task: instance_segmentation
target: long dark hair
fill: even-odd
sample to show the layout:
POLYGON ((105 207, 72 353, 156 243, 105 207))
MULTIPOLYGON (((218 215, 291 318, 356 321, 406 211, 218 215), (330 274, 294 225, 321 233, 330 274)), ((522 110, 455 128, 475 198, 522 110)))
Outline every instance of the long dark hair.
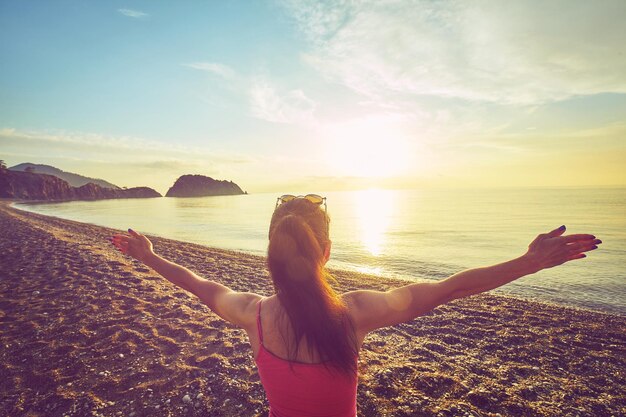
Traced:
POLYGON ((328 283, 330 276, 325 269, 325 248, 330 244, 328 227, 329 221, 327 213, 318 206, 301 197, 282 204, 275 210, 270 224, 268 254, 267 261, 276 294, 288 317, 295 339, 295 344, 288 344, 289 359, 295 359, 300 343, 304 337, 310 353, 316 352, 324 363, 349 375, 356 375, 356 359, 357 352, 353 326, 344 303, 328 283))

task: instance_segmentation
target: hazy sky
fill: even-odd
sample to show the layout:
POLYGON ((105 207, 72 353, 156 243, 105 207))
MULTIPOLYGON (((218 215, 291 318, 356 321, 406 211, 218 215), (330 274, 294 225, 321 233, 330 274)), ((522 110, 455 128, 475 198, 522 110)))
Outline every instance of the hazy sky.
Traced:
POLYGON ((353 187, 595 185, 626 185, 626 1, 325 1, 110 1, 6 1, 0 2, 0 158, 12 165, 22 162, 46 163, 70 171, 105 179, 122 186, 148 185, 164 193, 179 175, 192 172, 235 181, 248 191, 318 191, 353 187))

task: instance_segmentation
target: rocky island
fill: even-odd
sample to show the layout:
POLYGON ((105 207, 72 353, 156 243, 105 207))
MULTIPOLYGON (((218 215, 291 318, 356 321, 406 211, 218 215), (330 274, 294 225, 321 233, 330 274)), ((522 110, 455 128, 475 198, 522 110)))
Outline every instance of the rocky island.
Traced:
POLYGON ((74 187, 64 180, 52 175, 0 169, 0 198, 5 198, 29 200, 57 201, 110 199, 119 198, 139 198, 162 197, 158 192, 148 187, 137 187, 125 189, 104 187, 93 183, 88 183, 79 187, 74 187))
POLYGON ((224 180, 216 180, 210 177, 199 175, 183 175, 177 179, 173 186, 166 192, 166 197, 202 197, 207 196, 236 195, 246 194, 235 182, 224 180))

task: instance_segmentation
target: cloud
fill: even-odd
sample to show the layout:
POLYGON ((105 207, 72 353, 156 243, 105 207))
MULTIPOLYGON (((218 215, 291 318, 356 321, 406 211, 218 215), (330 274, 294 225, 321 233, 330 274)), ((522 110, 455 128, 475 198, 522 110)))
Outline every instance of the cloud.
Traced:
POLYGON ((393 1, 343 1, 314 4, 303 0, 285 0, 284 5, 310 43, 310 48, 303 56, 303 60, 330 80, 342 84, 367 97, 383 100, 399 95, 416 97, 433 96, 480 102, 527 105, 562 100, 575 96, 607 92, 626 93, 626 54, 621 53, 626 35, 626 1, 608 0, 600 3, 584 1, 562 0, 545 3, 532 1, 511 3, 485 0, 469 2, 393 1))
POLYGON ((250 100, 251 114, 255 117, 259 119, 275 123, 282 123, 286 124, 297 123, 309 123, 314 121, 314 117, 313 113, 316 107, 316 102, 306 96, 304 92, 299 89, 291 90, 285 93, 280 94, 267 81, 257 80, 250 89, 250 100))
POLYGON ((320 44, 332 37, 335 33, 343 24, 347 22, 357 9, 356 2, 348 0, 339 0, 332 3, 328 2, 312 2, 304 0, 283 0, 282 3, 290 12, 304 33, 307 37, 309 41, 320 44))
POLYGON ((594 126, 577 128, 568 126, 547 131, 537 130, 517 132, 496 132, 490 137, 485 138, 488 141, 495 142, 504 147, 509 146, 522 145, 528 148, 552 148, 556 151, 561 150, 564 148, 571 149, 575 148, 583 150, 588 149, 597 150, 601 148, 626 150, 626 143, 623 139, 626 135, 626 122, 617 121, 619 122, 609 123, 599 126, 594 126), (592 148, 588 145, 593 142, 592 148))
POLYGON ((141 19, 146 18, 149 16, 148 14, 140 11, 130 9, 120 8, 122 9, 117 9, 118 12, 125 16, 137 19, 141 19))
POLYGON ((176 171, 184 169, 196 168, 199 165, 195 162, 186 160, 174 159, 169 159, 165 160, 152 160, 144 162, 138 164, 141 168, 154 169, 161 171, 176 171))
MULTIPOLYGON (((285 91, 261 75, 242 75, 227 65, 216 62, 195 62, 181 64, 182 66, 213 74, 229 82, 219 84, 240 95, 247 98, 251 116, 269 122, 283 124, 311 124, 314 120, 314 112, 317 106, 316 102, 307 96, 302 89, 292 89, 285 91)), ((200 98, 205 102, 213 106, 226 107, 222 101, 218 101, 207 95, 200 98)))
POLYGON ((234 70, 224 64, 212 62, 198 62, 194 63, 190 63, 182 64, 183 66, 198 70, 205 71, 214 74, 223 78, 229 80, 235 79, 237 76, 234 70))
POLYGON ((30 141, 48 143, 49 146, 56 143, 71 146, 78 148, 105 148, 119 150, 140 150, 149 149, 169 151, 179 151, 185 148, 174 145, 171 145, 149 141, 142 138, 127 136, 112 136, 93 133, 79 132, 73 132, 62 130, 48 130, 44 131, 22 130, 18 130, 14 128, 2 128, 0 131, 0 140, 14 140, 24 142, 30 141))
MULTIPOLYGON (((241 76, 234 70, 228 66, 217 62, 196 62, 181 64, 186 67, 210 73, 231 82, 227 84, 230 89, 248 98, 250 109, 250 113, 253 117, 270 122, 283 124, 310 123, 314 120, 313 113, 316 107, 315 101, 311 99, 300 89, 293 89, 280 93, 274 84, 259 76, 241 76)), ((223 106, 223 103, 216 102, 207 97, 202 97, 207 104, 223 106)))
POLYGON ((250 162, 254 159, 242 154, 234 154, 219 152, 206 148, 192 147, 148 140, 131 136, 114 136, 81 132, 70 132, 61 130, 47 131, 34 131, 20 130, 13 128, 0 128, 0 144, 9 149, 13 147, 22 150, 27 149, 38 150, 37 155, 53 154, 56 150, 68 156, 72 153, 89 153, 98 152, 99 155, 107 155, 113 158, 107 160, 129 160, 134 161, 138 164, 155 164, 172 168, 180 167, 184 164, 195 161, 204 164, 240 164, 250 162))

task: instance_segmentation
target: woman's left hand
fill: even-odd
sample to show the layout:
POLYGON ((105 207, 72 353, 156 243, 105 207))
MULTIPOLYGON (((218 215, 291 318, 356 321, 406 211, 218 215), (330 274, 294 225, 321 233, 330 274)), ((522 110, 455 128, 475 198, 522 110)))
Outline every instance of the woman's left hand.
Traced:
POLYGON ((538 235, 528 247, 528 251, 524 256, 539 270, 553 267, 564 263, 570 261, 586 257, 585 252, 595 250, 602 241, 591 234, 581 234, 563 235, 566 229, 564 225, 548 233, 538 235))

